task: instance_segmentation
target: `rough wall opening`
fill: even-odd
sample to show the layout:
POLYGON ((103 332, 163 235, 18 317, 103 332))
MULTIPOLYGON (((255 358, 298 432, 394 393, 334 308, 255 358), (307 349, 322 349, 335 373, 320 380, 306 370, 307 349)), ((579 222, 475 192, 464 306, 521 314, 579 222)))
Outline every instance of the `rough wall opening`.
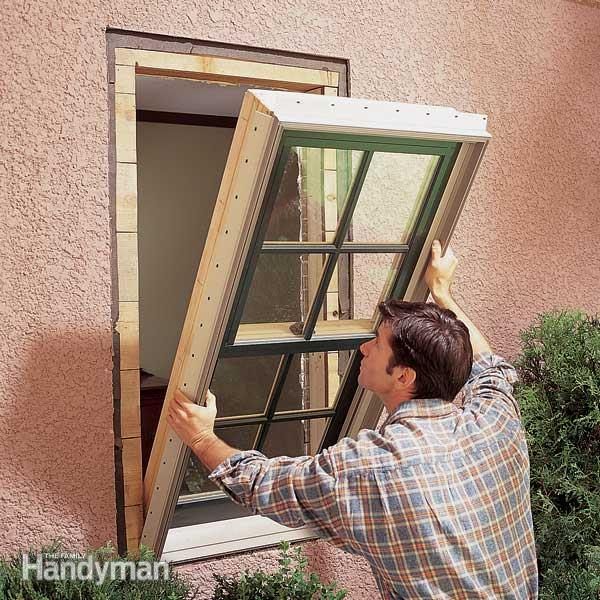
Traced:
POLYGON ((111 195, 114 201, 113 263, 115 439, 117 514, 120 550, 137 548, 144 515, 143 474, 181 326, 216 196, 214 189, 220 179, 243 94, 249 88, 269 88, 335 95, 347 93, 347 62, 339 59, 324 59, 277 51, 111 30, 107 34, 109 65, 109 99, 114 120, 110 149, 111 195), (183 291, 168 294, 169 284, 183 291), (167 237, 169 227, 181 235, 167 237))

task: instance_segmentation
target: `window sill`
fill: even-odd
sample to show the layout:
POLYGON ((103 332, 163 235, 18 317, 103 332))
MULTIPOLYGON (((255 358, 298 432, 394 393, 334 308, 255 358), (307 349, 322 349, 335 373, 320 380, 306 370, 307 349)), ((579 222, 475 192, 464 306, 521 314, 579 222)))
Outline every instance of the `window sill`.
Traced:
POLYGON ((175 564, 277 545, 281 540, 294 541, 313 539, 320 537, 317 531, 308 527, 288 528, 262 516, 254 515, 223 521, 173 528, 168 533, 161 559, 175 564))

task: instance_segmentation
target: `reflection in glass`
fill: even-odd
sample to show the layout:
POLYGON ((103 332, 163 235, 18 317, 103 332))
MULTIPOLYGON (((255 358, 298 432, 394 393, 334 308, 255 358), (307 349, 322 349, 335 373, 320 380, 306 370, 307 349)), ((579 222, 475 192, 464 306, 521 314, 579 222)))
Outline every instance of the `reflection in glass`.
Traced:
POLYGON ((306 366, 302 354, 294 354, 276 406, 276 410, 280 411, 293 410, 299 410, 305 407, 304 399, 307 392, 306 379, 306 366))
POLYGON ((209 388, 217 397, 218 417, 238 416, 258 413, 262 414, 279 364, 280 357, 275 355, 266 356, 251 356, 219 359, 209 388))
POLYGON ((259 254, 257 266, 250 287, 242 315, 241 324, 302 322, 310 308, 310 304, 314 296, 323 267, 325 256, 318 254, 267 254, 259 254))
MULTIPOLYGON (((210 473, 197 457, 192 453, 190 453, 190 459, 187 466, 185 476, 180 491, 180 496, 184 496, 192 494, 200 494, 219 491, 218 487, 207 478, 210 473)), ((243 426, 215 428, 215 433, 228 444, 233 447, 242 450, 252 449, 253 444, 258 428, 257 424, 250 426, 243 426)))
POLYGON ((318 452, 319 445, 322 439, 329 418, 319 418, 317 419, 306 419, 302 421, 284 422, 277 422, 270 425, 263 447, 261 450, 267 457, 288 456, 298 456, 313 455, 318 452))
POLYGON ((264 241, 311 242, 327 242, 332 240, 337 228, 339 218, 346 202, 351 185, 355 177, 364 152, 355 150, 339 150, 326 148, 292 147, 285 165, 281 183, 274 203, 264 241))
POLYGON ((415 222, 428 191, 439 160, 438 156, 379 152, 374 152, 352 219, 352 241, 363 243, 408 243, 415 222))
POLYGON ((394 278, 400 267, 403 255, 397 254, 382 254, 367 253, 352 255, 353 303, 353 319, 372 319, 377 312, 377 305, 389 295, 394 278))
POLYGON ((344 369, 348 361, 344 358, 347 352, 332 351, 328 352, 300 353, 293 356, 289 372, 283 386, 276 408, 277 412, 305 409, 327 408, 333 405, 339 386, 340 376, 340 369, 344 369), (342 360, 339 360, 339 355, 343 355, 342 360))
POLYGON ((360 320, 372 320, 376 312, 377 304, 389 295, 401 262, 403 255, 390 253, 356 253, 352 254, 342 253, 340 255, 322 306, 316 328, 317 334, 321 328, 320 323, 347 319, 360 320))

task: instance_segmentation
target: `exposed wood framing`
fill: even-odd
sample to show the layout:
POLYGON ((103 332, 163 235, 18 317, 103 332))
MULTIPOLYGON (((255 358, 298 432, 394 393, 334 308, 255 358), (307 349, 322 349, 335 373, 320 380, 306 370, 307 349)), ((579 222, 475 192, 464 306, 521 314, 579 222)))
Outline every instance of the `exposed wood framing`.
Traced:
POLYGON ((127 438, 123 440, 123 468, 125 479, 125 506, 134 506, 142 504, 143 494, 142 483, 136 475, 141 471, 141 442, 139 437, 127 438))
MULTIPOLYGON (((119 318, 115 326, 119 336, 119 351, 115 353, 120 359, 121 436, 123 445, 123 470, 125 497, 125 513, 127 550, 137 550, 142 530, 144 509, 141 458, 141 441, 139 395, 139 283, 137 245, 137 164, 135 74, 181 77, 235 85, 252 84, 297 91, 316 91, 321 94, 324 85, 336 90, 340 74, 332 71, 210 56, 182 54, 126 48, 115 48, 114 96, 115 118, 115 192, 119 318)), ((164 443, 164 428, 158 428, 157 441, 164 443)), ((153 474, 152 470, 146 484, 150 490, 153 474)))
POLYGON ((298 91, 307 91, 319 89, 325 86, 337 88, 340 75, 336 72, 264 63, 222 58, 213 56, 206 56, 115 48, 116 66, 135 66, 138 74, 158 75, 173 77, 183 77, 207 81, 215 81, 237 85, 245 85, 252 84, 298 91))
POLYGON ((115 188, 118 296, 119 300, 119 319, 116 324, 116 329, 119 334, 120 404, 120 427, 122 450, 122 464, 125 514, 126 546, 129 551, 136 549, 143 516, 142 504, 141 473, 137 472, 141 465, 140 419, 139 406, 139 324, 137 244, 137 196, 136 141, 135 70, 129 66, 120 66, 116 68, 115 87, 115 139, 116 177, 115 188))
POLYGON ((136 550, 139 546, 139 542, 141 535, 144 520, 143 511, 143 507, 140 503, 139 505, 129 506, 125 506, 126 538, 127 546, 128 550, 136 550))
POLYGON ((116 75, 115 80, 115 93, 135 94, 135 67, 131 65, 116 65, 115 70, 116 75))
POLYGON ((137 302, 139 293, 138 258, 137 232, 117 232, 117 249, 118 273, 119 297, 121 301, 126 301, 137 302))
MULTIPOLYGON (((135 94, 125 93, 115 93, 115 133, 116 155, 117 163, 136 163, 136 113, 135 94)), ((118 82, 119 73, 117 72, 117 77, 116 82, 118 82)), ((115 89, 119 86, 115 82, 115 89)))
POLYGON ((139 304, 137 301, 133 302, 121 301, 119 304, 119 322, 128 322, 139 323, 139 304))
POLYGON ((137 165, 134 163, 117 163, 116 172, 116 229, 118 233, 126 232, 137 233, 137 165))
MULTIPOLYGON (((121 438, 139 438, 140 434, 140 381, 138 369, 122 370, 121 373, 121 438)), ((136 473, 127 473, 137 482, 138 478, 136 473)), ((131 484, 127 480, 126 485, 131 484)))

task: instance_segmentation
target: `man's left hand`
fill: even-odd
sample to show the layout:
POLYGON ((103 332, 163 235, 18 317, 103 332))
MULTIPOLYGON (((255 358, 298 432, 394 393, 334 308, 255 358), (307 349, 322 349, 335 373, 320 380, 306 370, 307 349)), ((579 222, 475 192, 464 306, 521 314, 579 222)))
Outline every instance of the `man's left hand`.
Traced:
POLYGON ((167 416, 167 422, 185 444, 192 448, 213 432, 215 419, 217 414, 216 403, 216 397, 208 390, 206 396, 206 406, 201 406, 191 401, 182 391, 178 389, 175 394, 170 404, 167 416))

